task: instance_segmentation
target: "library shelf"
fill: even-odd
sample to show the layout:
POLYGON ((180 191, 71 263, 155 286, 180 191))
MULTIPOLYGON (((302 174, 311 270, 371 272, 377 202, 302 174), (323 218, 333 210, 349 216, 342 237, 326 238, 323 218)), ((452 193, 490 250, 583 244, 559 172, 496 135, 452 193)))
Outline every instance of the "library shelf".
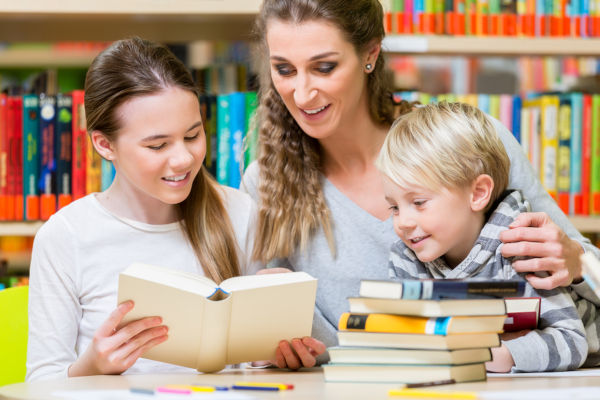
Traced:
POLYGON ((43 225, 43 221, 16 221, 14 222, 0 222, 0 236, 34 236, 39 228, 43 225))
POLYGON ((534 55, 577 56, 600 56, 600 38, 594 38, 518 37, 447 36, 435 35, 428 36, 410 35, 389 35, 383 39, 383 51, 390 53, 408 54, 454 55, 491 56, 530 56, 534 55))
POLYGON ((70 67, 76 67, 87 68, 91 63, 100 50, 89 50, 83 49, 63 50, 46 47, 37 47, 34 46, 25 48, 14 48, 8 47, 4 48, 0 48, 0 68, 31 68, 70 67))
POLYGON ((93 1, 69 0, 54 1, 40 0, 20 0, 0 3, 0 36, 5 42, 28 41, 63 41, 70 40, 109 41, 135 35, 152 40, 167 42, 176 42, 200 39, 211 40, 224 40, 247 39, 262 0, 169 0, 115 0, 93 1))
MULTIPOLYGON (((0 222, 0 236, 34 236, 43 223, 43 221, 21 221, 17 222, 0 222)), ((600 233, 600 216, 569 216, 569 219, 574 226, 581 232, 594 233, 600 233)))

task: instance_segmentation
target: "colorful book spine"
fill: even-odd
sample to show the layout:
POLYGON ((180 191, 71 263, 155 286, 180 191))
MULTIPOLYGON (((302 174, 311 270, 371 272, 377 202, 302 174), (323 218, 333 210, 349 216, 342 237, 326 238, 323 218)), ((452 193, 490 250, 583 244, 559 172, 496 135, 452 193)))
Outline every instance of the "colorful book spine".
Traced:
POLYGON ((243 146, 245 134, 245 121, 246 117, 245 104, 245 94, 240 92, 229 93, 230 111, 230 126, 231 144, 230 148, 228 185, 235 188, 239 188, 241 181, 241 175, 243 166, 244 154, 243 146))
POLYGON ((590 215, 600 215, 600 94, 595 94, 592 98, 592 128, 591 143, 590 188, 590 215))
POLYGON ((7 124, 8 106, 8 97, 5 93, 0 93, 0 221, 4 221, 8 219, 8 171, 8 128, 7 124))
POLYGON ((245 150, 245 168, 250 165, 250 163, 256 159, 258 151, 258 128, 255 117, 258 105, 257 92, 245 92, 245 109, 246 113, 245 120, 246 143, 245 150))
POLYGON ((493 283, 488 281, 483 282, 471 281, 433 280, 404 280, 402 283, 402 299, 456 299, 477 298, 504 297, 509 296, 514 297, 521 296, 524 292, 526 284, 522 281, 494 281, 493 283))
POLYGON ((40 217, 40 206, 38 185, 39 175, 39 99, 37 95, 31 94, 23 95, 23 186, 24 220, 38 220, 40 217))
POLYGON ((571 98, 566 96, 561 96, 558 114, 558 140, 557 163, 557 201, 560 208, 565 214, 569 213, 570 184, 571 150, 571 129, 572 111, 571 98))
POLYGON ((22 134, 22 125, 21 121, 22 105, 22 101, 20 97, 16 96, 7 96, 6 130, 7 138, 7 157, 6 164, 7 168, 6 215, 6 219, 12 221, 23 219, 22 212, 22 134))
POLYGON ((40 193, 40 219, 47 220, 56 210, 57 203, 56 194, 56 164, 55 153, 56 131, 56 97, 43 94, 40 97, 40 145, 41 149, 40 168, 40 181, 39 185, 40 193))
POLYGON ((557 198, 557 190, 556 186, 557 180, 557 162, 558 140, 557 124, 558 116, 559 100, 557 96, 542 96, 541 101, 541 134, 540 163, 541 169, 540 180, 543 186, 550 195, 556 200, 557 198))
POLYGON ((86 195, 86 177, 87 137, 87 133, 84 104, 84 90, 76 90, 71 93, 73 106, 72 111, 72 199, 76 200, 86 195))
POLYGON ((71 192, 72 184, 72 114, 73 104, 71 95, 67 94, 58 94, 56 97, 57 106, 56 127, 55 157, 56 163, 56 183, 57 205, 58 209, 62 208, 72 201, 72 194, 71 192))
POLYGON ((101 163, 102 159, 98 152, 95 149, 92 143, 89 134, 86 141, 86 159, 85 170, 86 174, 85 178, 86 186, 86 194, 96 193, 101 191, 101 163))
POLYGON ((581 182, 582 162, 582 130, 583 114, 582 110, 583 106, 583 95, 580 93, 574 93, 567 95, 571 97, 571 129, 570 152, 570 165, 569 214, 579 214, 580 212, 577 206, 577 199, 581 197, 582 186, 581 182))
POLYGON ((512 99, 513 100, 512 113, 512 131, 513 135, 518 142, 521 142, 521 119, 522 101, 520 96, 515 95, 512 99))
POLYGON ((590 182, 592 143, 592 95, 585 94, 583 98, 582 139, 581 183, 581 197, 575 201, 580 215, 589 215, 590 211, 590 182))
POLYGON ((217 95, 217 167, 216 169, 217 173, 216 178, 218 183, 226 186, 229 182, 229 163, 231 144, 230 119, 230 104, 228 95, 217 95))

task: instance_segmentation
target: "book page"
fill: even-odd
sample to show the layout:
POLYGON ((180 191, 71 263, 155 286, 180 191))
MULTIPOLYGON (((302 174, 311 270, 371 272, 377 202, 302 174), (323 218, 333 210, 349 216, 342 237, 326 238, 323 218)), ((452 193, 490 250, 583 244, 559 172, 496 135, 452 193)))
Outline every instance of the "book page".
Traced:
POLYGON ((297 274, 302 274, 304 281, 295 282, 301 275, 290 279, 291 283, 246 289, 234 290, 231 295, 232 299, 231 318, 229 330, 227 363, 234 363, 273 359, 280 340, 289 340, 296 337, 310 336, 312 327, 317 283, 315 279, 304 273, 261 275, 255 277, 270 277, 297 274))

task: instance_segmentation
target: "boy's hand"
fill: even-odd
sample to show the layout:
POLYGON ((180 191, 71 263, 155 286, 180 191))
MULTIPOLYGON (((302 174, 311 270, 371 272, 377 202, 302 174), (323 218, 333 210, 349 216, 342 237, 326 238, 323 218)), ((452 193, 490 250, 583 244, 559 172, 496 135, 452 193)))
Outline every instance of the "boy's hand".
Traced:
POLYGON ((118 305, 108 318, 98 329, 95 333, 92 341, 86 350, 69 368, 68 374, 70 377, 103 374, 119 374, 131 367, 144 352, 166 340, 168 328, 162 324, 162 317, 149 317, 131 322, 119 328, 118 327, 125 315, 132 310, 134 305, 131 300, 118 305))
POLYGON ((504 373, 509 372, 514 365, 514 361, 510 352, 506 346, 503 344, 499 347, 491 348, 492 360, 485 363, 487 371, 491 372, 495 372, 504 373))
POLYGON ((291 343, 285 340, 280 341, 277 349, 276 350, 276 359, 270 362, 280 368, 298 369, 301 367, 312 367, 316 365, 316 357, 325 352, 326 348, 325 344, 315 338, 309 337, 300 338, 295 338, 291 340, 291 343))

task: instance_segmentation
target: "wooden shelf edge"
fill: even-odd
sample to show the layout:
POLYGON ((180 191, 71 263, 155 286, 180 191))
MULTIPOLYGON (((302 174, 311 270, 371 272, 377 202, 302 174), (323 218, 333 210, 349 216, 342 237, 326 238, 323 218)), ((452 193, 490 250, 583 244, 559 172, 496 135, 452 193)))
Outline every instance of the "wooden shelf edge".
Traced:
POLYGON ((503 55, 510 56, 531 55, 600 56, 600 38, 551 38, 547 37, 535 38, 513 37, 429 36, 405 35, 389 35, 384 39, 382 47, 384 51, 390 53, 413 54, 462 55, 503 55))
POLYGON ((569 216, 569 219, 574 226, 581 232, 594 233, 600 233, 600 216, 569 216))
POLYGON ((39 228, 43 225, 44 221, 34 221, 28 222, 23 221, 19 222, 0 222, 0 236, 34 236, 37 232, 39 228))
POLYGON ((53 1, 41 0, 20 0, 11 2, 4 2, 0 7, 0 14, 7 15, 42 15, 46 14, 67 15, 94 15, 98 14, 141 15, 155 14, 176 15, 205 14, 257 14, 262 0, 199 1, 195 0, 160 1, 136 0, 114 0, 92 1, 70 0, 53 1))

